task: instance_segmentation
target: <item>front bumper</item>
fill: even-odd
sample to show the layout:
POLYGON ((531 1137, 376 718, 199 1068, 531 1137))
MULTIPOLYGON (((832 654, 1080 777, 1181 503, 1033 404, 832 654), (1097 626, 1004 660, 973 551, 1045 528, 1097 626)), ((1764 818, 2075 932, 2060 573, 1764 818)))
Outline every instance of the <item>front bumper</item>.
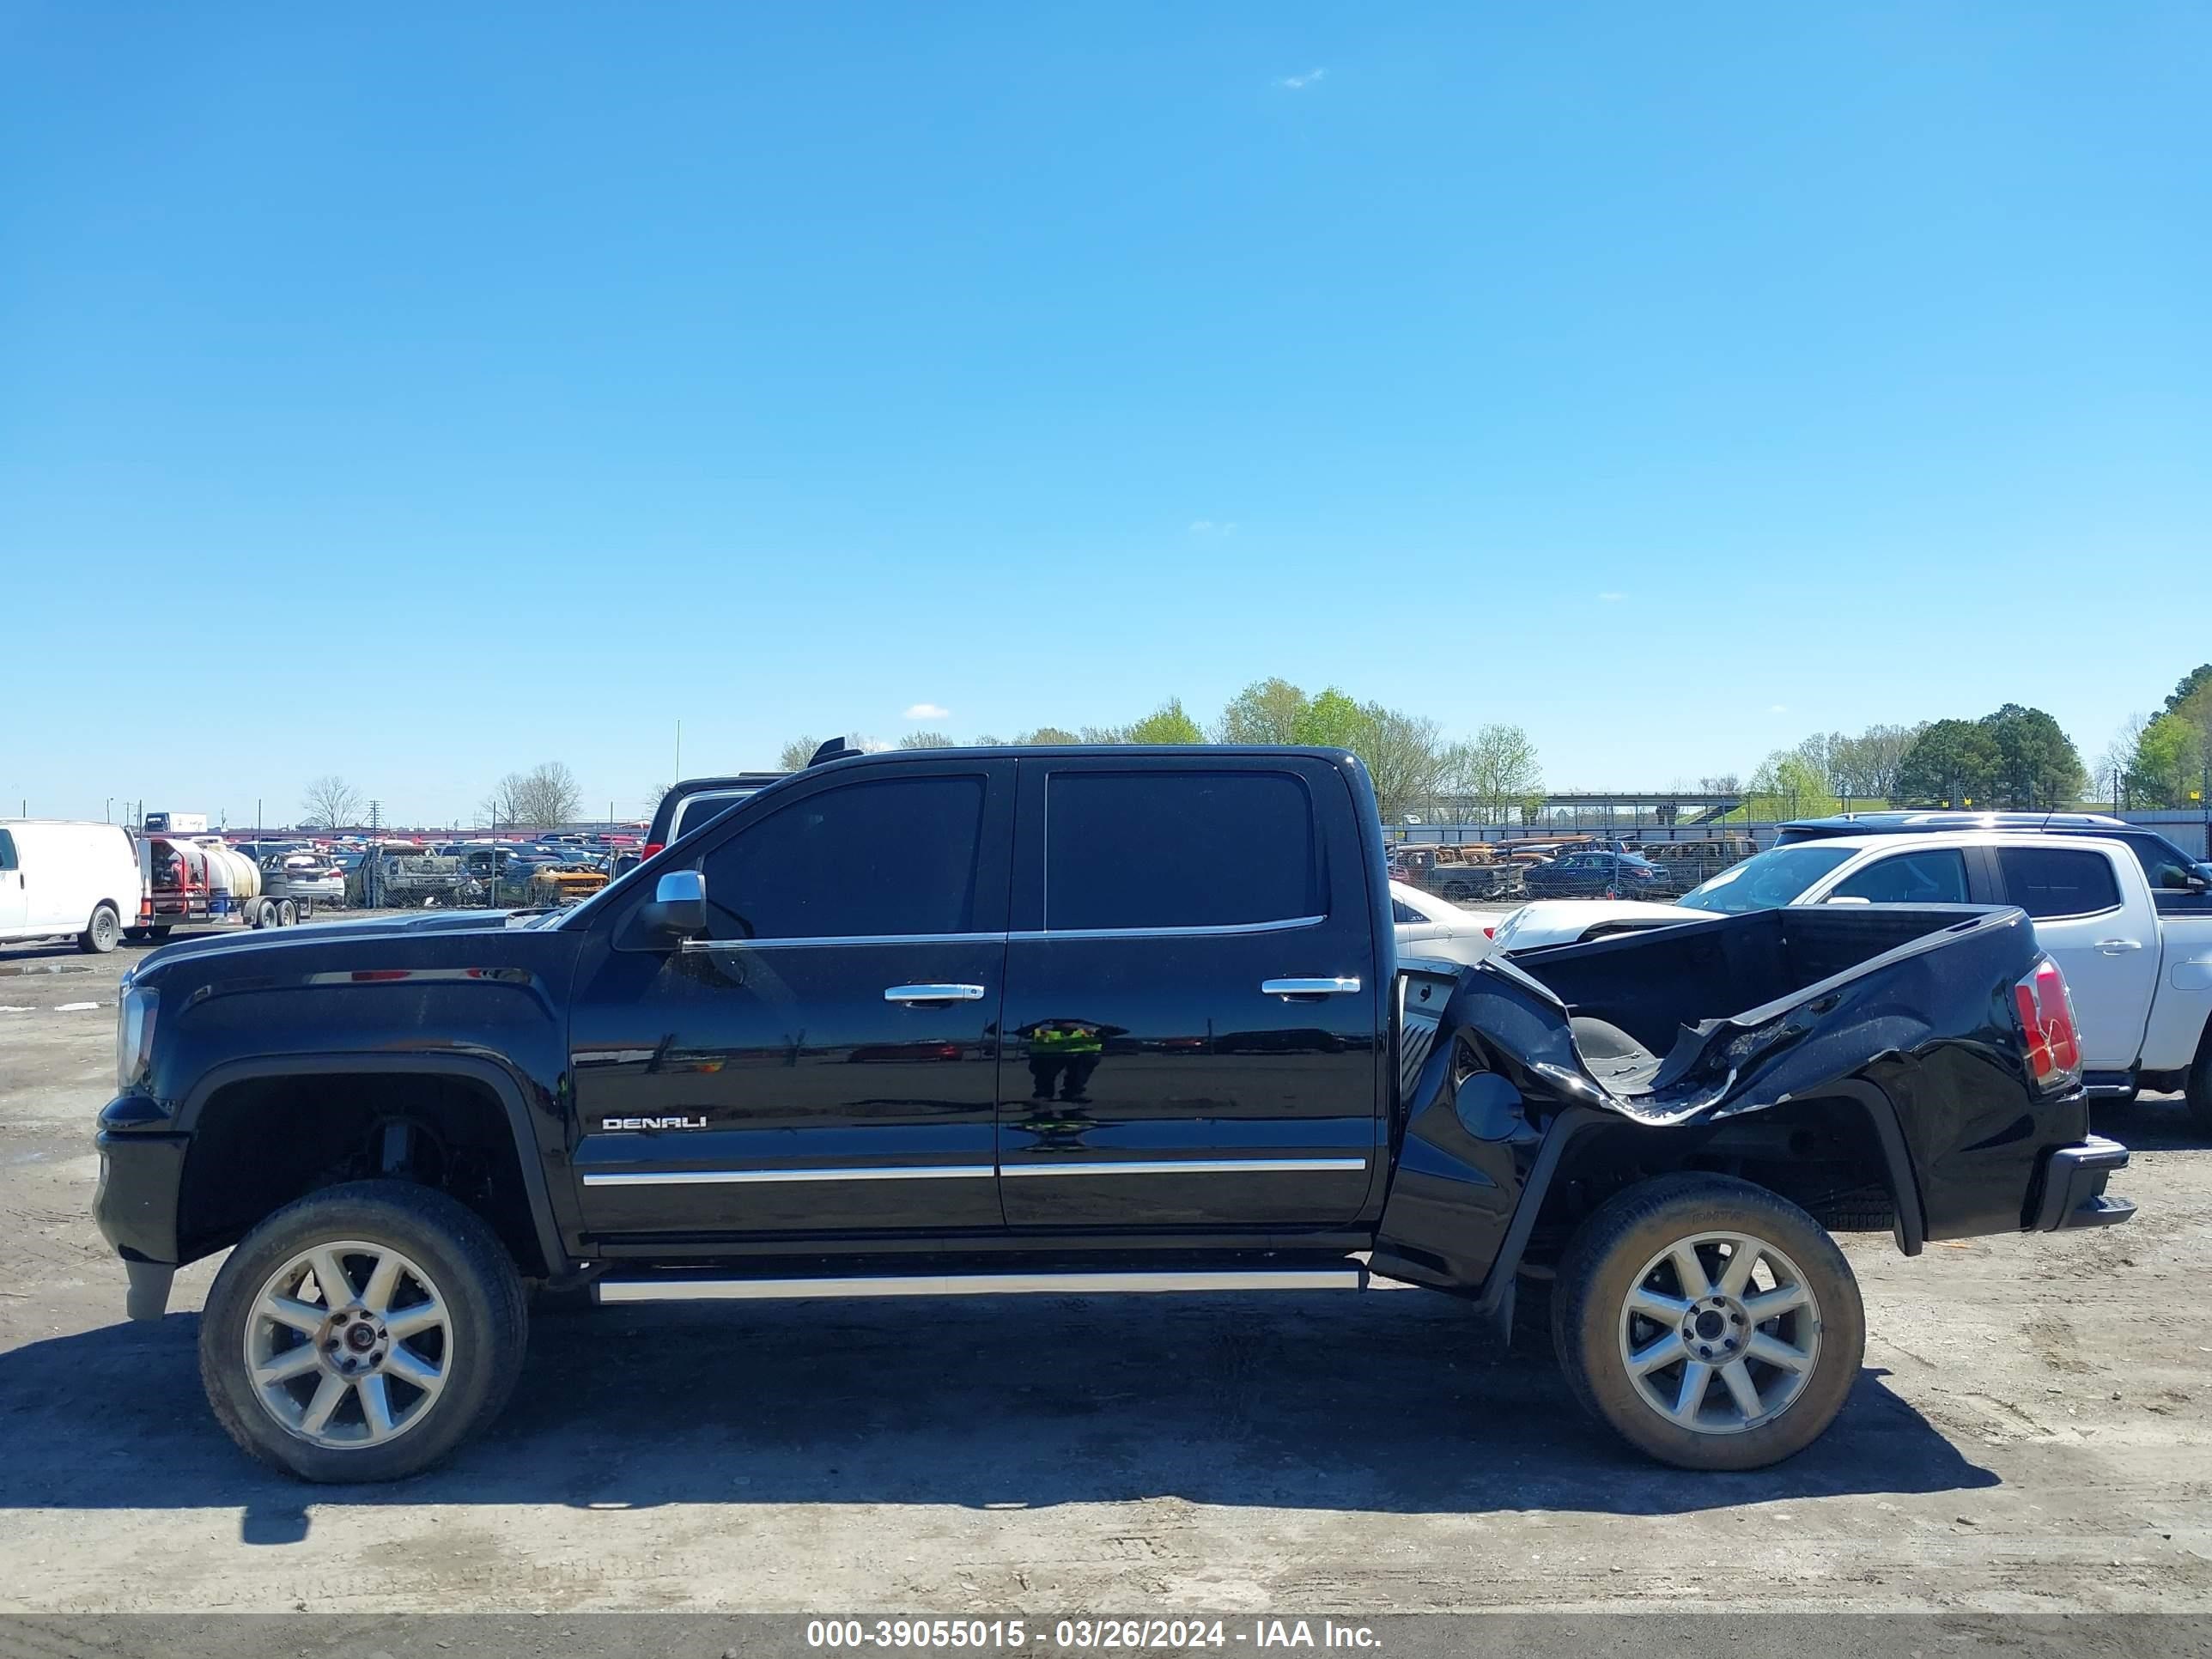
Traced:
POLYGON ((100 1172, 93 1205, 94 1217, 101 1234, 128 1261, 174 1264, 180 1260, 177 1232, 178 1203, 186 1141, 183 1135, 103 1130, 95 1137, 100 1157, 100 1172))
POLYGON ((2033 1231, 2045 1231, 2113 1225, 2132 1219, 2136 1209, 2134 1202, 2104 1193, 2109 1175, 2127 1166, 2129 1152, 2120 1142, 2092 1133, 2081 1143, 2052 1151, 2045 1170, 2041 1200, 2033 1231))

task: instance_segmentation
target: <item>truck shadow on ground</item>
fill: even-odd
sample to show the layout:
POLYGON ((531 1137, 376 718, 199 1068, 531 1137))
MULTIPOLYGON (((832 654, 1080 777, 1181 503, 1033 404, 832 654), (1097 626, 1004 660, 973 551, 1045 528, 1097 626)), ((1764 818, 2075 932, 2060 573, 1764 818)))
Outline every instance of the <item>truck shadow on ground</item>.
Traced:
POLYGON ((1018 1509, 1177 1496, 1199 1504, 1419 1513, 1553 1510, 1656 1516, 1790 1498, 1975 1489, 1997 1485, 1869 1370, 1831 1432, 1798 1459, 1757 1474, 1704 1476, 1662 1468, 1626 1451, 1571 1403, 1547 1350, 1486 1350, 1464 1308, 1443 1297, 1389 1291, 1365 1296, 1066 1298, 605 1309, 541 1318, 532 1330, 529 1368, 503 1419, 443 1468, 397 1486, 310 1488, 258 1468, 233 1447, 207 1412, 196 1372, 194 1315, 33 1342, 0 1358, 10 1455, 0 1467, 0 1508, 242 1508, 246 1542, 282 1544, 306 1536, 313 1504, 553 1504, 587 1510, 696 1503, 915 1504, 1018 1509))

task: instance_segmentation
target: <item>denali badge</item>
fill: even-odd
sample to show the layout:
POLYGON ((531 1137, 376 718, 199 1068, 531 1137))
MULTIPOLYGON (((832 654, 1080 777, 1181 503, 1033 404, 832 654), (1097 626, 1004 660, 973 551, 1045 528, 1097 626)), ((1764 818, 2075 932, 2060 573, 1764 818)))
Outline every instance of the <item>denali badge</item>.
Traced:
POLYGON ((602 1119, 602 1128, 605 1131, 679 1129, 702 1129, 708 1126, 704 1115, 666 1115, 660 1116, 607 1117, 602 1119))

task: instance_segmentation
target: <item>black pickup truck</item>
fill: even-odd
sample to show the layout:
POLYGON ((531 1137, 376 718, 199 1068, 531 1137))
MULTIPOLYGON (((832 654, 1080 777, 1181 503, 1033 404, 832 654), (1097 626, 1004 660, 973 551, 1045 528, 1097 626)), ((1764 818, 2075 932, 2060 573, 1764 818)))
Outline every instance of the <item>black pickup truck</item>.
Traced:
POLYGON ((1356 1290, 1375 1275, 1459 1295, 1502 1337, 1543 1297, 1570 1393, 1638 1449, 1682 1467, 1740 1470, 1777 1462, 1820 1435, 1857 1376, 1865 1334, 1859 1293, 1829 1230, 1887 1230, 1908 1255, 1929 1238, 2109 1224, 2132 1212, 2102 1190, 2125 1149, 2090 1134, 2066 990, 2019 910, 1850 906, 1730 917, 1461 968, 1396 959, 1382 830, 1368 777, 1349 754, 1283 749, 931 750, 834 760, 768 787, 579 906, 547 915, 434 915, 175 942, 143 960, 118 1008, 118 1095, 100 1117, 99 1224, 128 1265, 133 1317, 160 1317, 175 1266, 231 1247, 198 1324, 202 1371, 216 1416, 248 1452, 312 1480, 385 1480, 428 1466, 494 1416, 520 1378, 533 1295, 619 1302, 911 1295, 1356 1290))

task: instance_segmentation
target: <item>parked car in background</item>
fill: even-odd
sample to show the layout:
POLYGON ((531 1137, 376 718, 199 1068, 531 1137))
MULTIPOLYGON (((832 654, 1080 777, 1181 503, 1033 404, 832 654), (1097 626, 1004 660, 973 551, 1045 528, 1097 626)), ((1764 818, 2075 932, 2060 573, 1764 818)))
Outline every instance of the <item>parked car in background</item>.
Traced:
POLYGON ((1520 893, 1522 864, 1497 857, 1484 843, 1402 843, 1391 848, 1389 857, 1393 878, 1449 901, 1508 897, 1520 893))
POLYGON ((256 927, 284 926, 313 917, 318 906, 343 906, 346 898, 346 876, 327 856, 307 850, 273 854, 260 860, 262 890, 247 914, 248 922, 256 927))
POLYGON ((1522 874, 1523 889, 1533 897, 1625 897, 1666 891, 1665 872, 1639 854, 1584 851, 1565 854, 1549 862, 1530 866, 1522 874))
POLYGON ((2088 836, 2118 840, 2129 847, 2142 866, 2160 914, 2212 915, 2212 861, 2198 860, 2155 830, 2105 815, 2076 813, 1933 811, 1857 812, 1782 824, 1775 843, 1779 846, 1838 836, 1996 830, 2067 836, 2088 836))
POLYGON ((1713 836, 1644 843, 1633 849, 1662 872, 1660 890, 1671 894, 1686 893, 1725 869, 1754 855, 1760 849, 1750 836, 1713 836))
POLYGON ((1467 911, 1452 902, 1395 879, 1389 885, 1395 931, 1401 957, 1439 960, 1471 964, 1488 956, 1492 949, 1492 933, 1498 917, 1493 914, 1467 911))
POLYGON ((661 797, 644 842, 637 850, 638 860, 651 857, 689 830, 695 829, 787 775, 778 772, 762 771, 684 780, 671 786, 661 797))
POLYGON ((137 848, 129 831, 121 825, 80 820, 0 819, 0 942, 18 943, 49 938, 75 937, 82 951, 101 953, 114 950, 127 927, 138 924, 143 878, 137 848))
POLYGON ((1892 833, 1821 837, 1772 848, 1732 868, 1674 904, 1530 904, 1498 924, 1497 948, 1512 953, 1688 922, 1713 915, 1745 915, 1784 907, 1911 904, 2017 906, 2033 920, 2038 941, 2065 972, 2078 1018, 2085 1088, 2094 1097, 2127 1097, 2142 1088, 2184 1090, 2198 1123, 2212 1129, 2212 915, 2160 915, 2136 850, 2114 837, 2050 836, 2034 830, 1978 830, 1905 836, 1892 833))

